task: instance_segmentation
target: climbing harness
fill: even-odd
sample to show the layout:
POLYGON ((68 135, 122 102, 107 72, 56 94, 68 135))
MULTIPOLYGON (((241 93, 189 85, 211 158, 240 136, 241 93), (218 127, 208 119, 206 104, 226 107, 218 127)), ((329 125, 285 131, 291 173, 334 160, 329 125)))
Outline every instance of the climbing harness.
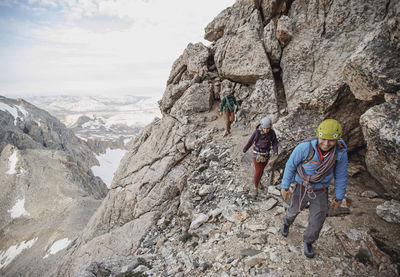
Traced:
POLYGON ((307 158, 301 163, 297 167, 297 172, 303 180, 302 184, 297 183, 300 187, 299 200, 300 198, 299 207, 299 213, 301 209, 301 204, 307 194, 310 199, 315 199, 316 195, 314 191, 319 190, 326 190, 326 184, 324 184, 324 187, 319 189, 313 189, 311 183, 318 183, 322 181, 329 172, 331 168, 335 166, 338 151, 336 145, 327 155, 322 155, 322 154, 318 147, 318 153, 320 157, 321 162, 316 162, 311 160, 315 153, 315 151, 310 143, 312 139, 308 139, 309 143, 309 152, 307 158), (321 165, 317 168, 312 176, 307 175, 302 165, 309 162, 321 165), (302 197, 301 192, 303 186, 305 187, 305 191, 302 197))
POLYGON ((298 183, 300 191, 299 196, 299 207, 298 212, 302 211, 301 210, 301 204, 304 199, 306 195, 307 194, 310 199, 315 199, 316 197, 316 195, 312 188, 311 184, 307 183, 306 182, 305 190, 303 196, 301 194, 302 189, 303 185, 298 183))
POLYGON ((264 163, 268 160, 264 155, 258 154, 254 157, 256 157, 256 162, 259 163, 264 163))

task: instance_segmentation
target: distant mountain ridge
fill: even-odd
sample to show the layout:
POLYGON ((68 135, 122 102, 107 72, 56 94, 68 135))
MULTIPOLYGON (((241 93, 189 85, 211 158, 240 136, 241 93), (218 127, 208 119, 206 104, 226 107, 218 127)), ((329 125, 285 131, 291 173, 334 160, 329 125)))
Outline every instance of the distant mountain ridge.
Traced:
POLYGON ((99 164, 91 150, 83 141, 79 139, 57 119, 48 113, 21 99, 11 99, 0 96, 0 249, 0 275, 16 276, 22 272, 31 272, 35 276, 40 276, 53 267, 58 259, 56 253, 62 253, 68 245, 87 223, 90 217, 105 196, 108 189, 100 178, 93 175, 91 167, 99 164))
POLYGON ((29 101, 52 114, 61 120, 65 124, 69 126, 73 125, 79 116, 84 115, 93 115, 99 117, 103 117, 106 121, 111 120, 110 124, 117 124, 119 123, 134 127, 143 127, 152 121, 154 117, 160 115, 156 100, 155 98, 140 96, 131 96, 126 96, 41 96, 25 97, 29 101))

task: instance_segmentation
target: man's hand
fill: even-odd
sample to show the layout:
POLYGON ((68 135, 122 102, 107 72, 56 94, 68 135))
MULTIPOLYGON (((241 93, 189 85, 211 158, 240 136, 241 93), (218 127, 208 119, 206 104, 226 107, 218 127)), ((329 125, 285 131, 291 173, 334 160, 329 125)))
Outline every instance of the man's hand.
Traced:
POLYGON ((283 189, 282 187, 281 192, 281 193, 283 200, 286 200, 288 198, 290 199, 292 195, 291 191, 289 190, 291 189, 283 189))
POLYGON ((222 112, 219 112, 219 115, 222 116, 222 112))
POLYGON ((329 207, 332 208, 333 208, 334 212, 335 211, 341 206, 342 200, 337 200, 335 197, 331 202, 329 207))

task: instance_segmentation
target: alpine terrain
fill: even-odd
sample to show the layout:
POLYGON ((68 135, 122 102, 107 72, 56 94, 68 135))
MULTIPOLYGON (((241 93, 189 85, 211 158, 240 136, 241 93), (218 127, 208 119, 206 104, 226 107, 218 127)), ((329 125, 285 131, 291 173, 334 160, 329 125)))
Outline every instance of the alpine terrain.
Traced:
POLYGON ((65 249, 80 233, 107 193, 108 189, 99 177, 95 177, 90 168, 98 163, 92 151, 58 120, 45 111, 38 108, 21 99, 16 100, 0 97, 0 188, 0 275, 4 276, 40 276, 49 271, 56 266, 59 256, 65 249))
MULTIPOLYGON (((18 233, 10 230, 21 221, 11 218, 9 210, 20 196, 2 203, 6 221, 2 230, 0 250, 5 251, 14 244, 33 246, 21 254, 21 262, 16 259, 1 268, 3 276, 15 276, 17 271, 23 276, 245 276, 398 276, 400 261, 400 122, 400 2, 392 0, 337 1, 329 0, 237 0, 233 6, 222 11, 205 28, 205 37, 211 44, 190 43, 173 65, 159 107, 163 115, 151 123, 130 143, 114 177, 109 191, 83 230, 79 230, 51 268, 33 263, 26 267, 22 260, 40 240, 48 240, 48 244, 65 236, 45 236, 39 231, 32 234, 29 227, 18 233), (287 237, 281 235, 280 229, 288 204, 280 196, 280 186, 286 162, 295 146, 304 139, 315 136, 318 123, 327 118, 337 119, 343 127, 343 138, 348 148, 349 163, 346 199, 337 211, 330 210, 318 240, 314 243, 315 257, 310 260, 304 256, 302 237, 307 224, 309 209, 302 211, 292 226, 287 237), (279 155, 272 156, 264 173, 258 195, 253 197, 253 168, 251 159, 241 151, 264 116, 270 117, 279 143, 279 155), (220 102, 228 86, 242 103, 230 134, 224 137, 225 125, 224 118, 218 116, 220 102)), ((28 148, 11 141, 8 137, 1 137, 2 145, 9 141, 2 151, 2 170, 10 170, 13 152, 28 148)), ((78 145, 64 144, 65 150, 78 163, 78 145)), ((22 125, 20 109, 16 116, 8 118, 8 126, 22 125)), ((7 195, 33 186, 22 182, 7 195)), ((34 215, 33 203, 25 202, 25 212, 34 215)), ((73 189, 68 195, 72 200, 79 196, 73 189)), ((46 147, 42 144, 40 154, 53 145, 46 142, 46 147)), ((333 185, 330 185, 329 200, 333 199, 333 185)), ((11 137, 29 136, 23 131, 11 137)), ((43 207, 49 206, 38 201, 36 205, 43 207)), ((57 147, 54 156, 62 150, 57 147)), ((17 178, 18 174, 7 178, 17 178)), ((33 177, 43 178, 43 174, 33 177)))

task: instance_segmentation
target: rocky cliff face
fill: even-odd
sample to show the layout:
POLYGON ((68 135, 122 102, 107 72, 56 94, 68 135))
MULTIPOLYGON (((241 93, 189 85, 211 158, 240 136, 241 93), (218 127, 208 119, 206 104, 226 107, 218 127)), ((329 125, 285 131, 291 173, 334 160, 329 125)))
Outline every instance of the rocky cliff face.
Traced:
POLYGON ((59 121, 46 112, 20 99, 16 100, 0 97, 0 232, 0 276, 42 276, 53 268, 64 251, 59 252, 75 239, 107 193, 107 186, 97 177, 93 176, 90 168, 98 162, 91 150, 59 121))
POLYGON ((389 223, 378 216, 375 207, 379 209, 378 214, 388 213, 391 222, 399 218, 395 209, 397 202, 385 202, 384 198, 399 199, 399 132, 399 50, 400 8, 398 0, 364 1, 272 0, 268 1, 238 0, 233 6, 221 12, 206 28, 205 38, 213 43, 208 47, 200 43, 190 44, 173 65, 164 95, 159 104, 164 118, 155 121, 133 142, 121 163, 109 193, 81 235, 70 248, 68 254, 54 273, 60 276, 116 276, 125 273, 140 273, 156 276, 298 276, 303 275, 336 276, 396 276, 400 245, 399 222, 389 223), (286 241, 282 239, 278 230, 287 205, 279 196, 279 184, 285 162, 296 143, 303 139, 314 135, 317 124, 326 118, 336 118, 342 123, 351 158, 347 205, 349 214, 341 218, 329 217, 324 227, 321 238, 316 244, 317 256, 314 260, 305 260, 301 248, 301 235, 307 223, 307 212, 303 213, 286 241), (240 152, 260 118, 267 115, 271 117, 280 143, 280 155, 271 161, 262 182, 263 190, 257 200, 248 195, 252 185, 252 169, 240 152), (222 137, 224 122, 216 116, 217 107, 225 87, 231 87, 243 102, 233 134, 227 139, 222 137), (391 257, 382 251, 384 243, 391 246, 391 257), (358 261, 365 257, 374 264, 365 266, 358 261))

